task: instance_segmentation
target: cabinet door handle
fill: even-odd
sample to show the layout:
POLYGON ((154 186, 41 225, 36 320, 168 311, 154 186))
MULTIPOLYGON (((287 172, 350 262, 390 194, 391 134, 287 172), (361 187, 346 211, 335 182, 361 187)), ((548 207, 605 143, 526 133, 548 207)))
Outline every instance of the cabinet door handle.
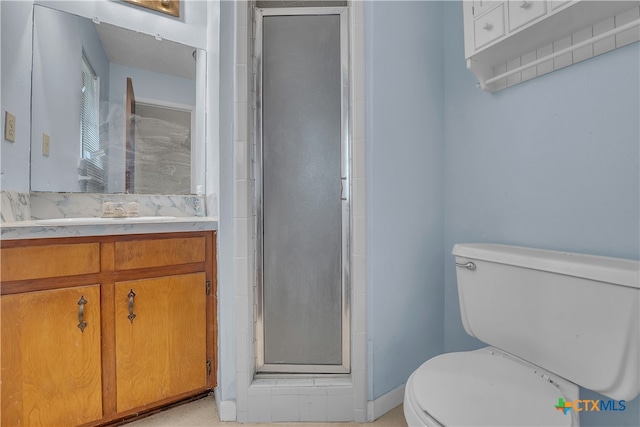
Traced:
POLYGON ((493 25, 488 22, 487 22, 481 27, 485 30, 490 31, 493 27, 493 25))
POLYGON ((127 316, 131 323, 132 323, 136 316, 134 313, 134 297, 136 296, 135 292, 131 289, 127 296, 128 296, 129 300, 128 305, 129 315, 127 316))
POLYGON ((530 3, 527 1, 521 1, 519 5, 520 8, 527 9, 530 7, 530 3))
POLYGON ((79 321, 78 325, 77 325, 79 329, 83 332, 87 325, 87 323, 84 319, 84 308, 87 302, 87 301, 82 294, 80 299, 77 304, 78 304, 78 321, 79 321))

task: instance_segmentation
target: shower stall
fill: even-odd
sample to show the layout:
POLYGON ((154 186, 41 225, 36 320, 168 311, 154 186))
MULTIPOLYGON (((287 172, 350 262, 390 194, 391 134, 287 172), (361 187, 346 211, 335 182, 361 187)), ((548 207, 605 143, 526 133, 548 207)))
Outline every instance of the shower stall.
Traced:
POLYGON ((348 116, 349 94, 347 8, 287 8, 283 9, 256 9, 254 54, 255 68, 254 84, 255 98, 254 132, 255 138, 254 168, 256 219, 256 372, 287 374, 345 374, 350 372, 350 305, 349 296, 350 186, 348 116))

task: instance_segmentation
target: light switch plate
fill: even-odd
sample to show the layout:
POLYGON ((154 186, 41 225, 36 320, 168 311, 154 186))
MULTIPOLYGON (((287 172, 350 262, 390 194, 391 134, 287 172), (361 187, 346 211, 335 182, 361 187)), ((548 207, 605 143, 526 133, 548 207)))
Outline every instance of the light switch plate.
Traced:
POLYGON ((5 119, 5 139, 11 142, 15 142, 16 123, 16 119, 14 115, 7 111, 6 110, 5 119))
POLYGON ((49 156, 50 150, 50 137, 48 134, 44 133, 43 132, 43 137, 42 152, 43 156, 49 156))

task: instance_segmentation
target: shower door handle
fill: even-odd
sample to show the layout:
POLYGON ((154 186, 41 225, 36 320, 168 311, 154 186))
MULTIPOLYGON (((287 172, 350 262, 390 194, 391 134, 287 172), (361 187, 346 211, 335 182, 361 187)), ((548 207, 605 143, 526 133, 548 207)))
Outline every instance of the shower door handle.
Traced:
POLYGON ((340 192, 341 196, 341 200, 346 201, 347 199, 348 198, 344 196, 344 183, 345 183, 347 179, 346 175, 345 177, 341 177, 341 190, 340 192))

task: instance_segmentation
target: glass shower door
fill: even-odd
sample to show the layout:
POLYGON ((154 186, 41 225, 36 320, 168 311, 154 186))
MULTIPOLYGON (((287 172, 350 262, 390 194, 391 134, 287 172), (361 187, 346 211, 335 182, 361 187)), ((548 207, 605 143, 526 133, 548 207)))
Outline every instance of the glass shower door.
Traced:
POLYGON ((346 98, 347 94, 346 49, 341 41, 346 38, 342 14, 285 15, 286 9, 275 10, 267 9, 258 14, 258 58, 259 68, 257 133, 258 171, 258 303, 258 370, 262 372, 307 373, 340 373, 349 371, 348 268, 348 166, 346 126, 346 98))

